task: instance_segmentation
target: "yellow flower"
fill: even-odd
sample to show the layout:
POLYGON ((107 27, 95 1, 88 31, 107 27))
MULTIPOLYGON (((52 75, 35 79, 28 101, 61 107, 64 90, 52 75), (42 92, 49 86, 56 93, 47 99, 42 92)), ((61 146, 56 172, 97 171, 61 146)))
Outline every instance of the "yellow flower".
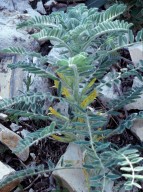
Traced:
MULTIPOLYGON (((63 87, 62 90, 62 95, 63 95, 68 98, 72 97, 71 96, 70 92, 69 91, 66 87, 63 87)), ((58 90, 59 82, 60 81, 55 80, 54 83, 54 88, 55 86, 58 90)))
MULTIPOLYGON (((95 142, 98 142, 104 139, 106 137, 103 135, 99 136, 95 135, 94 134, 93 139, 95 142)), ((103 128, 98 128, 98 131, 101 131, 102 129, 103 128)))
POLYGON ((61 119, 68 120, 68 118, 62 115, 53 108, 51 106, 49 109, 50 113, 48 114, 51 114, 61 119))
POLYGON ((86 108, 90 103, 92 103, 97 96, 97 91, 95 90, 93 91, 81 102, 81 106, 82 108, 86 108))
POLYGON ((50 111, 49 115, 50 114, 54 115, 58 117, 62 115, 61 114, 57 112, 54 108, 50 107, 49 109, 50 111))
POLYGON ((60 81, 55 80, 54 81, 54 88, 55 86, 58 90, 59 82, 60 81))
POLYGON ((95 78, 91 80, 87 86, 89 88, 95 83, 96 79, 97 78, 95 78))
POLYGON ((62 94, 68 98, 71 96, 71 95, 67 88, 63 87, 62 90, 62 94))
POLYGON ((76 136, 74 134, 70 133, 66 133, 62 135, 55 134, 51 135, 51 139, 52 138, 55 140, 66 143, 72 142, 76 140, 76 136))

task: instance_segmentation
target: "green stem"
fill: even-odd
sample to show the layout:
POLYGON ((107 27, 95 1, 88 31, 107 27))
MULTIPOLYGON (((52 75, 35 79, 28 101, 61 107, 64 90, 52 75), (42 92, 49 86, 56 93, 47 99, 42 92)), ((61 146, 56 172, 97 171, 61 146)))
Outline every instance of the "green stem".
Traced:
POLYGON ((77 103, 79 102, 79 76, 77 68, 78 67, 74 64, 69 64, 69 67, 73 69, 74 73, 74 79, 75 77, 73 87, 73 92, 74 98, 77 103))
POLYGON ((86 120, 88 128, 90 139, 90 144, 92 149, 94 153, 95 158, 97 158, 99 160, 101 167, 103 170, 103 176, 104 174, 103 179, 103 183, 102 192, 104 192, 105 186, 105 168, 99 156, 98 155, 94 146, 94 140, 93 142, 92 132, 89 120, 88 114, 86 112, 86 120))

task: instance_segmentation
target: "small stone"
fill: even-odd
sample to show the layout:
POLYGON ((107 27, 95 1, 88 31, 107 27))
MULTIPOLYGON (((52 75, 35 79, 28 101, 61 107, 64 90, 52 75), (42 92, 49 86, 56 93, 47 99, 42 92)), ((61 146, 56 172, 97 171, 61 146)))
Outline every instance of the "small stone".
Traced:
POLYGON ((36 158, 36 157, 35 153, 30 153, 30 155, 34 161, 36 158))
MULTIPOLYGON (((65 48, 52 48, 48 55, 48 60, 52 62, 50 63, 55 63, 60 59, 61 59, 64 52, 68 50, 65 48)), ((55 42, 54 41, 50 42, 54 45, 55 45, 55 42)), ((67 56, 69 56, 68 54, 67 56)))
MULTIPOLYGON (((118 98, 119 95, 117 91, 115 90, 114 85, 111 81, 112 79, 111 75, 110 74, 109 72, 107 75, 105 75, 103 79, 105 82, 105 86, 104 84, 99 85, 102 86, 101 89, 100 93, 102 94, 100 97, 102 101, 106 103, 107 102, 118 98), (108 83, 108 81, 111 85, 111 87, 107 86, 106 83, 108 83)), ((115 85, 118 86, 118 89, 120 89, 120 82, 119 85, 115 85)))
MULTIPOLYGON (((23 139, 18 135, 12 131, 1 124, 0 125, 0 142, 1 142, 6 145, 9 149, 13 151, 17 146, 19 141, 23 139)), ((20 153, 15 154, 23 161, 26 161, 28 159, 29 155, 29 148, 26 149, 20 153)))
POLYGON ((14 123, 13 122, 10 126, 11 129, 13 129, 11 130, 15 132, 16 131, 21 128, 23 127, 21 126, 20 126, 14 123))
POLYGON ((34 192, 34 190, 32 188, 28 191, 30 192, 34 192))
MULTIPOLYGON (((135 100, 137 101, 128 104, 127 106, 126 104, 126 109, 129 110, 134 109, 143 110, 143 91, 140 96, 141 97, 135 100)), ((139 87, 141 87, 143 83, 142 81, 140 81, 136 76, 133 81, 132 89, 133 87, 133 89, 139 87)))
POLYGON ((6 120, 6 119, 8 116, 6 114, 0 113, 0 120, 6 120))
POLYGON ((142 43, 139 43, 134 45, 130 47, 129 46, 129 50, 131 58, 135 65, 137 65, 141 59, 142 61, 143 59, 143 47, 142 43))
POLYGON ((21 117, 20 116, 19 121, 29 121, 29 118, 27 117, 21 117))
POLYGON ((43 5, 47 8, 49 8, 51 6, 56 4, 56 1, 54 0, 50 0, 43 5))
MULTIPOLYGON (((5 177, 11 173, 16 171, 15 170, 9 166, 5 164, 0 161, 0 181, 5 177)), ((17 181, 11 182, 10 181, 7 185, 2 188, 0 186, 0 192, 9 192, 13 190, 19 183, 18 179, 17 181)))
POLYGON ((142 143, 143 141, 143 120, 142 119, 138 119, 133 122, 133 127, 132 125, 131 130, 141 141, 142 143))
POLYGON ((37 4, 37 9, 36 9, 39 13, 44 14, 46 14, 45 7, 44 9, 42 1, 39 1, 37 4))
MULTIPOLYGON (((61 170, 57 170, 52 173, 54 177, 59 179, 65 188, 69 190, 71 192, 88 192, 86 180, 84 173, 82 169, 65 169, 61 170)), ((74 167, 82 167, 83 155, 79 146, 71 143, 68 147, 65 153, 58 163, 56 167, 57 168, 61 168, 61 161, 65 162, 70 162, 72 163, 74 167)))
POLYGON ((107 180, 105 186, 105 192, 113 192, 114 181, 110 180, 107 180))

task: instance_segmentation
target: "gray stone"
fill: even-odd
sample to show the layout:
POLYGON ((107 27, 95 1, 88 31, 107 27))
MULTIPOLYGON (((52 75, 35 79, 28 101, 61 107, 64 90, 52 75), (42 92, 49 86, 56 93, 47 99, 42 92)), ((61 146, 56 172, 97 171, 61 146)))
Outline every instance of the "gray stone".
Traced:
MULTIPOLYGON (((126 104, 126 109, 129 110, 134 109, 143 110, 143 91, 142 94, 141 93, 140 98, 136 99, 136 101, 131 103, 127 105, 126 104)), ((133 89, 139 87, 141 87, 143 84, 142 80, 141 82, 136 76, 133 81, 133 86, 132 87, 133 89)))
POLYGON ((44 14, 46 14, 45 8, 44 7, 42 1, 39 1, 37 4, 37 9, 36 9, 39 13, 44 14))
POLYGON ((22 13, 26 10, 28 9, 32 9, 30 5, 28 0, 1 0, 0 3, 1 10, 2 8, 5 9, 6 9, 10 11, 20 11, 18 12, 22 13))
POLYGON ((108 180, 106 180, 105 188, 105 192, 113 192, 114 181, 108 180))
MULTIPOLYGON (((82 169, 68 169, 68 168, 66 169, 53 171, 53 176, 56 178, 60 179, 60 180, 65 188, 66 188, 71 192, 86 192, 88 191, 87 186, 86 179, 84 173, 82 169)), ((60 160, 56 167, 57 168, 61 168, 61 162, 62 160, 65 164, 70 162, 75 168, 78 167, 82 167, 83 155, 79 146, 71 143, 68 147, 65 153, 61 159, 60 160)))
MULTIPOLYGON (((12 131, 1 124, 0 125, 0 141, 7 146, 7 147, 13 151, 17 146, 19 141, 23 139, 18 135, 12 131)), ((29 148, 26 149, 20 153, 15 154, 23 161, 26 161, 28 159, 29 155, 29 148)))
POLYGON ((43 5, 47 8, 48 8, 53 5, 56 5, 57 2, 54 0, 50 0, 48 1, 43 5))
MULTIPOLYGON (((64 58, 63 55, 64 52, 68 50, 65 48, 59 48, 53 47, 50 52, 49 51, 48 58, 49 62, 54 63, 58 61, 59 59, 64 58)), ((52 43, 53 44, 55 44, 53 40, 52 43)), ((65 55, 68 56, 68 54, 65 55)))
POLYGON ((137 43, 139 44, 136 44, 128 48, 130 53, 131 58, 135 65, 135 66, 140 62, 138 61, 143 60, 143 47, 142 43, 137 43))
POLYGON ((2 113, 0 113, 0 120, 6 120, 8 116, 6 114, 2 113))
MULTIPOLYGON (((5 177, 11 173, 16 171, 15 170, 9 166, 5 164, 0 161, 0 181, 5 177)), ((13 189, 21 182, 17 180, 17 181, 10 182, 5 186, 2 188, 0 186, 0 192, 9 192, 13 190, 11 189, 13 189)))
POLYGON ((4 164, 0 161, 0 174, 1 172, 0 176, 0 180, 6 175, 10 174, 11 172, 15 172, 15 170, 9 166, 4 164))
POLYGON ((10 126, 11 129, 13 129, 11 130, 15 132, 16 131, 20 129, 21 128, 23 127, 21 126, 20 126, 14 123, 13 122, 10 126))
MULTIPOLYGON (((109 72, 108 74, 104 76, 103 81, 104 79, 105 83, 101 83, 99 87, 101 87, 101 90, 99 92, 103 95, 99 96, 104 103, 105 101, 105 103, 114 99, 117 99, 119 95, 118 91, 116 90, 113 82, 112 81, 113 78, 110 74, 109 72), (108 86, 105 84, 109 82, 111 85, 111 87, 108 86)), ((119 85, 115 85, 119 87, 117 87, 120 91, 120 83, 119 85)))
POLYGON ((19 121, 29 121, 29 118, 27 117, 21 117, 20 116, 19 121))
POLYGON ((12 62, 12 56, 11 58, 9 57, 6 58, 1 60, 0 67, 0 86, 1 90, 0 95, 2 98, 9 98, 10 96, 10 84, 12 73, 12 71, 11 70, 7 68, 7 64, 12 62))
POLYGON ((30 132, 24 129, 20 132, 23 138, 27 137, 30 132))
POLYGON ((132 127, 131 126, 131 130, 135 135, 136 133, 136 135, 143 143, 143 120, 142 119, 138 119, 136 120, 135 120, 132 127))

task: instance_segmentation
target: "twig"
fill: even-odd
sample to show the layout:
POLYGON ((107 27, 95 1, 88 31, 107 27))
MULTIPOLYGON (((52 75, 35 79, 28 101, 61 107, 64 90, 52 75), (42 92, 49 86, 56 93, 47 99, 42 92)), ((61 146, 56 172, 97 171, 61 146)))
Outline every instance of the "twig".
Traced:
POLYGON ((37 181, 40 176, 39 175, 32 181, 33 182, 29 184, 31 185, 28 185, 25 189, 24 187, 24 191, 30 188, 30 186, 31 188, 33 184, 37 181))

